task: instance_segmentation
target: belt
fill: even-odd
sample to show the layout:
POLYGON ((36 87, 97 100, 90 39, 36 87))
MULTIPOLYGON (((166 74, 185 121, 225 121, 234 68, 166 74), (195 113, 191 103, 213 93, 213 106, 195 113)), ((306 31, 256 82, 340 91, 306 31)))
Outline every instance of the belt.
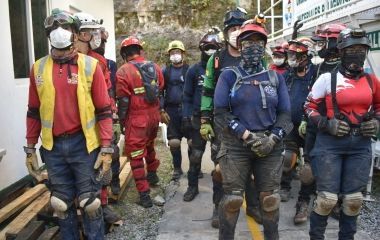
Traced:
POLYGON ((353 136, 360 136, 361 135, 360 130, 360 128, 351 128, 349 134, 353 136))
POLYGON ((60 139, 73 137, 84 133, 81 131, 76 131, 78 132, 70 133, 64 133, 57 136, 54 136, 55 139, 60 139))

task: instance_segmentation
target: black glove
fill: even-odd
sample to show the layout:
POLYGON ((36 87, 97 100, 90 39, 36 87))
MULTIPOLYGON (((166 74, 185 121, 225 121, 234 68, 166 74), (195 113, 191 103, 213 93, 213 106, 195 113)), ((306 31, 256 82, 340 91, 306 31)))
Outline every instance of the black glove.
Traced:
POLYGON ((265 135, 254 143, 252 147, 252 151, 255 152, 256 155, 260 157, 264 157, 270 154, 277 143, 280 142, 280 137, 272 133, 269 136, 265 135))
POLYGON ((346 135, 350 132, 350 127, 348 123, 344 121, 334 118, 327 121, 327 131, 332 135, 340 137, 346 135))
POLYGON ((181 128, 184 135, 187 139, 189 139, 192 131, 193 130, 192 125, 191 118, 187 117, 183 118, 182 121, 181 128))
POLYGON ((299 24, 298 23, 302 20, 299 20, 295 21, 295 22, 293 26, 292 40, 296 39, 298 34, 297 33, 299 29, 303 26, 303 23, 299 24))
POLYGON ((380 126, 379 121, 380 120, 374 119, 370 119, 372 120, 362 122, 360 126, 360 132, 363 136, 368 137, 373 137, 377 135, 379 131, 380 126))

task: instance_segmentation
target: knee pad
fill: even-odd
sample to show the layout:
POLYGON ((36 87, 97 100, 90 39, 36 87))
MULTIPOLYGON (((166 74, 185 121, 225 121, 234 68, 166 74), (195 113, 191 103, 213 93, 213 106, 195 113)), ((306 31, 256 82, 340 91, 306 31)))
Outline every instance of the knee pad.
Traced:
POLYGON ((309 185, 313 183, 314 181, 314 176, 313 176, 311 167, 309 163, 305 163, 301 168, 299 172, 299 178, 302 184, 309 185))
POLYGON ((314 212, 322 216, 326 216, 330 214, 331 210, 333 209, 336 204, 338 199, 338 195, 334 193, 326 192, 323 191, 318 193, 317 197, 314 203, 314 212))
POLYGON ((236 212, 240 211, 240 207, 242 206, 243 202, 243 197, 242 192, 238 191, 241 193, 237 194, 227 194, 224 196, 223 207, 226 211, 231 212, 236 212))
MULTIPOLYGON (((276 192, 269 195, 264 196, 262 199, 262 207, 263 211, 268 212, 272 212, 277 210, 278 209, 279 209, 281 198, 279 194, 279 193, 276 192)), ((263 192, 259 194, 261 195, 269 193, 267 192, 263 192)))
POLYGON ((283 171, 287 173, 291 171, 294 167, 297 161, 297 153, 293 151, 289 150, 285 150, 282 152, 283 164, 283 171))
POLYGON ((83 209, 85 214, 87 215, 89 219, 95 219, 101 216, 101 202, 99 198, 95 197, 95 194, 93 193, 86 193, 79 196, 79 206, 83 209))
POLYGON ((219 164, 216 164, 215 168, 212 172, 212 174, 211 172, 213 182, 223 183, 222 182, 222 177, 221 170, 219 164))
POLYGON ((53 195, 50 200, 51 204, 51 206, 54 210, 57 215, 57 217, 61 219, 65 219, 67 216, 67 211, 69 206, 68 206, 66 202, 59 198, 53 195))
POLYGON ((363 200, 363 196, 361 192, 357 192, 357 193, 348 194, 343 196, 343 200, 342 204, 343 208, 343 213, 347 215, 348 216, 355 216, 359 215, 362 206, 363 200))
POLYGON ((180 139, 170 139, 168 142, 168 144, 170 148, 170 150, 175 150, 179 148, 180 148, 181 143, 180 139))
POLYGON ((191 163, 200 164, 202 159, 203 151, 198 150, 194 149, 192 151, 189 159, 191 163))

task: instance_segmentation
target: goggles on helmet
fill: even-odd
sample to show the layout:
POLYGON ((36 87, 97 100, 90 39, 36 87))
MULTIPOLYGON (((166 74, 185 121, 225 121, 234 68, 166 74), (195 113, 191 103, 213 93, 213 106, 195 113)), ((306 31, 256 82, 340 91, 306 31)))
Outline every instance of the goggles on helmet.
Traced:
POLYGON ((44 24, 45 29, 47 29, 53 27, 55 23, 59 25, 59 26, 64 25, 69 25, 74 23, 74 22, 73 18, 69 15, 63 12, 59 12, 61 13, 56 13, 50 16, 45 19, 44 24))
POLYGON ((232 20, 233 18, 238 19, 245 19, 246 17, 246 13, 244 9, 238 8, 238 9, 231 11, 227 12, 224 19, 224 22, 228 22, 232 20))

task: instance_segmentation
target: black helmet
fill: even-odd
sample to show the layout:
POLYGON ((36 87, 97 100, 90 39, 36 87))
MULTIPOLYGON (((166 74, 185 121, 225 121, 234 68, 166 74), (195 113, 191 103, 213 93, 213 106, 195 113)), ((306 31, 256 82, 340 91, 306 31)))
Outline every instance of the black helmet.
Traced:
POLYGON ((199 43, 199 48, 201 51, 205 51, 208 48, 219 49, 223 47, 223 42, 221 32, 219 28, 217 27, 212 27, 202 38, 199 43))
POLYGON ((246 21, 247 13, 245 9, 238 7, 237 9, 226 12, 224 18, 224 27, 223 31, 225 32, 230 28, 234 26, 239 26, 243 24, 246 21))
POLYGON ((365 30, 358 28, 353 29, 349 28, 345 28, 347 29, 342 30, 339 35, 337 41, 337 48, 339 49, 343 49, 353 45, 364 45, 370 48, 371 47, 369 38, 366 35, 366 34, 365 30))

